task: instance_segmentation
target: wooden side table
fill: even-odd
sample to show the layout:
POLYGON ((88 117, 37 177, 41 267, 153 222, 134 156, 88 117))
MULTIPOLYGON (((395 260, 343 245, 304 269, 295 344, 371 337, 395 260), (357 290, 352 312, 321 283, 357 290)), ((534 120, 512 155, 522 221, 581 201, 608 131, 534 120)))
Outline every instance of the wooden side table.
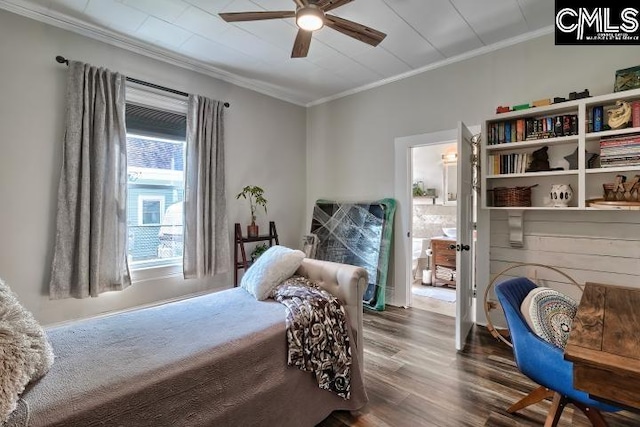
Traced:
POLYGON ((431 246, 432 254, 431 259, 432 281, 432 285, 456 287, 456 280, 447 280, 436 277, 437 266, 440 266, 448 268, 454 271, 456 270, 456 251, 455 247, 456 243, 456 239, 445 237, 436 237, 431 239, 431 246), (453 250, 451 247, 453 245, 453 250))

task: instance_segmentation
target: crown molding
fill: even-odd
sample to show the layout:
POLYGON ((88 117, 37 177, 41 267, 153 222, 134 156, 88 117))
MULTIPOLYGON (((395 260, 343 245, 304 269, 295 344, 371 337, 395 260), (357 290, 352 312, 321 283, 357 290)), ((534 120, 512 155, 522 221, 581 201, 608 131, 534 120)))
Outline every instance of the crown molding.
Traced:
POLYGON ((378 81, 311 102, 305 105, 307 108, 319 105, 351 95, 412 77, 419 74, 479 56, 511 46, 541 37, 550 34, 554 32, 554 26, 549 26, 538 30, 530 32, 486 46, 449 58, 388 78, 378 81))
POLYGON ((145 42, 132 39, 117 33, 54 11, 42 6, 20 0, 0 0, 0 8, 8 11, 52 26, 66 30, 148 57, 221 80, 243 88, 247 89, 300 106, 305 106, 304 102, 285 93, 285 89, 252 79, 241 77, 198 60, 181 55, 163 48, 158 47, 145 42))

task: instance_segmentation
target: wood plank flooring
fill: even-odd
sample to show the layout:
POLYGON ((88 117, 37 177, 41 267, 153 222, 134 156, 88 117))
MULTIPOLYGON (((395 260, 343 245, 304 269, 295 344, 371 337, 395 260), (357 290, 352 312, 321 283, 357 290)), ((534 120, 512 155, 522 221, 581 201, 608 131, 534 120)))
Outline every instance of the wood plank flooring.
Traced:
MULTIPOLYGON (((454 318, 413 308, 407 309, 389 307, 383 312, 372 313, 365 311, 364 322, 365 381, 370 402, 357 417, 348 412, 336 411, 318 426, 325 427, 409 427, 426 426, 449 427, 476 426, 515 427, 542 426, 551 401, 545 401, 525 409, 516 415, 507 414, 506 408, 535 388, 535 384, 518 372, 510 348, 494 339, 483 327, 475 327, 470 335, 464 352, 456 353, 454 346, 454 318)), ((640 427, 640 414, 623 411, 615 414, 607 413, 605 417, 611 427, 640 427)), ((591 425, 581 412, 568 405, 558 426, 587 427, 591 425)))

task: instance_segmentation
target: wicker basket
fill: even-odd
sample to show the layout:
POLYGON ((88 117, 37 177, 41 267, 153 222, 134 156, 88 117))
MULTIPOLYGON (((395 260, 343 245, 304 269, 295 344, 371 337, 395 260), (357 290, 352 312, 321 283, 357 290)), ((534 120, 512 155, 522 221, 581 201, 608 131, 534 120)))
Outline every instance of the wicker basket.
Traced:
POLYGON ((498 187, 489 191, 493 191, 493 207, 531 207, 531 188, 537 186, 537 183, 536 185, 525 187, 498 187))

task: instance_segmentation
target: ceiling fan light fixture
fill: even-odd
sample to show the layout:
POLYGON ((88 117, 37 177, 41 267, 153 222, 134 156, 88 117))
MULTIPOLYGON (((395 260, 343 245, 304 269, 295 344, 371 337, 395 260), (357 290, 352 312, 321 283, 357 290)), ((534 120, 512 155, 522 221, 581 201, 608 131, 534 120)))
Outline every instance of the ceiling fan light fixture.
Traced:
POLYGON ((316 5, 310 4, 306 6, 298 9, 296 13, 296 25, 301 29, 307 31, 315 31, 321 29, 324 25, 324 12, 319 8, 316 5))

